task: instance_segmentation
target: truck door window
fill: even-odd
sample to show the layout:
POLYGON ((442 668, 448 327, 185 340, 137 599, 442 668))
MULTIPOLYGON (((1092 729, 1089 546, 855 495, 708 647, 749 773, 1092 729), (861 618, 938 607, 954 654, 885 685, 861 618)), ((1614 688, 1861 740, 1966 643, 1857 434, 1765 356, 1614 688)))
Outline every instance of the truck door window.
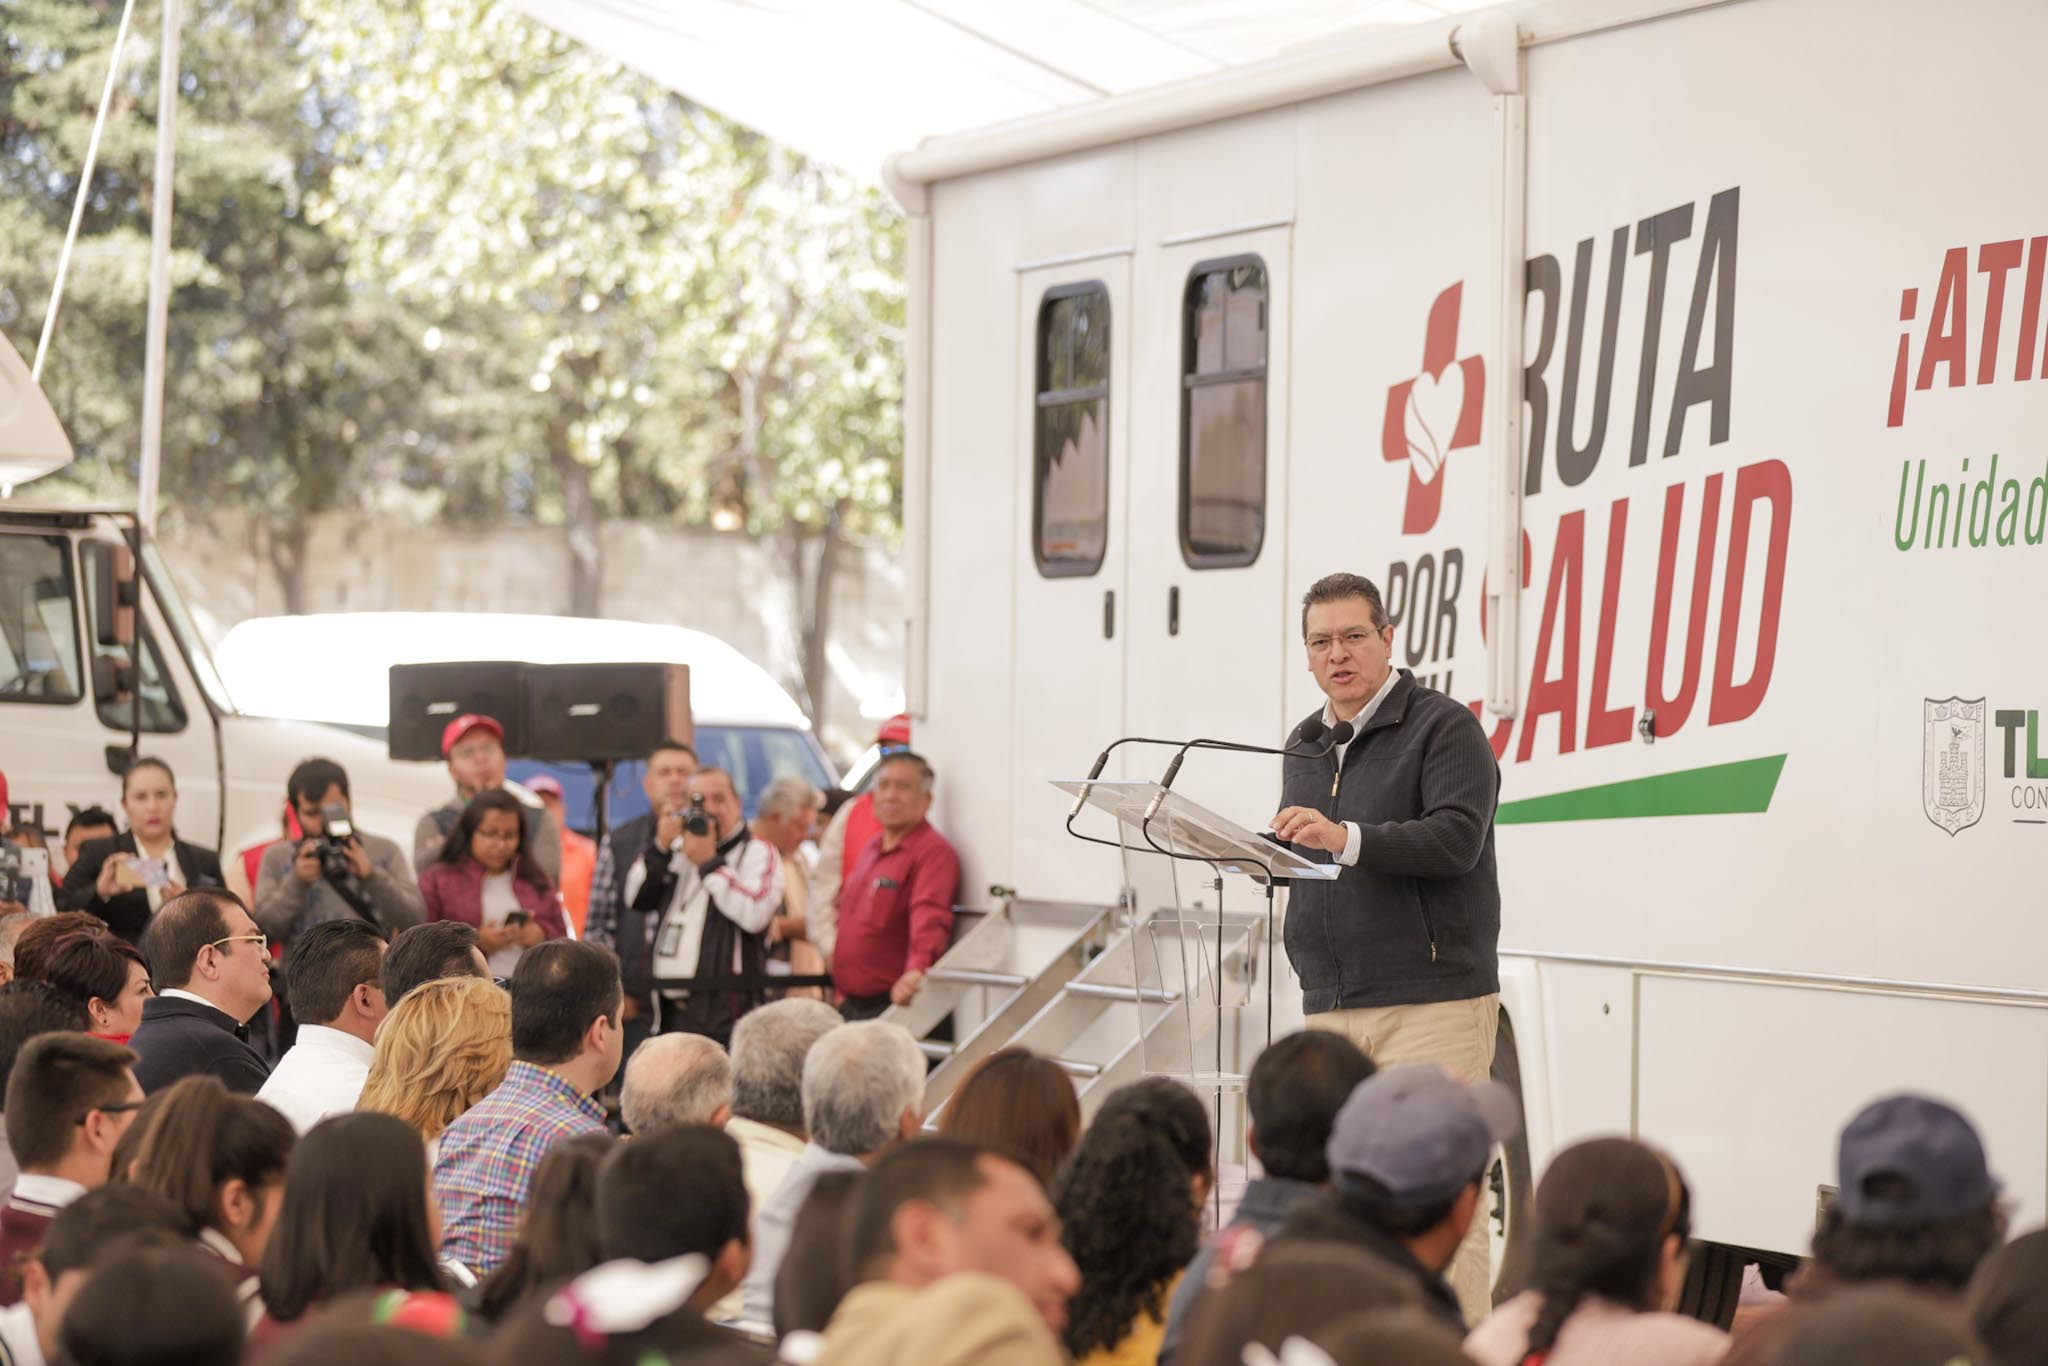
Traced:
POLYGON ((0 702, 75 704, 83 695, 83 667, 79 652, 75 585, 66 538, 10 534, 0 536, 0 702))
POLYGON ((1244 566, 1256 562, 1263 542, 1265 504, 1268 287, 1264 263, 1254 255, 1197 264, 1190 273, 1183 301, 1179 522, 1182 553, 1187 565, 1196 569, 1244 566))
MULTIPOLYGON (((143 661, 139 682, 142 703, 140 728, 145 733, 167 734, 182 731, 187 723, 187 714, 165 670, 161 656, 150 632, 137 613, 136 635, 143 661)), ((99 719, 111 730, 127 731, 131 726, 132 706, 130 701, 95 698, 99 719)), ((88 602, 94 601, 98 569, 93 556, 83 556, 88 602)), ((96 645, 95 650, 126 665, 130 655, 125 647, 96 645)))
POLYGON ((1106 286, 1099 281, 1054 287, 1043 296, 1037 315, 1034 444, 1034 558, 1040 574, 1047 577, 1088 576, 1097 572, 1104 561, 1108 529, 1109 452, 1110 300, 1106 286))

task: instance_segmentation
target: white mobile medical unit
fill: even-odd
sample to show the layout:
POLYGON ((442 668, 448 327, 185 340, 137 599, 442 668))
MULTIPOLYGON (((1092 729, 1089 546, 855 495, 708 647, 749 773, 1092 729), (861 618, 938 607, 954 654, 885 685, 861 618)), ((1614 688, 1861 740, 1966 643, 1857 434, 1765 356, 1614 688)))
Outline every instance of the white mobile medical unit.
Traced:
MULTIPOLYGON (((1698 1234, 1727 1249, 1802 1253, 1846 1117, 1877 1094, 1915 1087, 1953 1100, 1980 1124, 2021 1225, 2048 1214, 2048 736, 2048 642, 2039 610, 2048 576, 2048 183, 2034 133, 2048 8, 2025 0, 1566 3, 1559 0, 1309 51, 1213 78, 928 144, 890 162, 891 185, 912 216, 908 480, 911 710, 940 775, 937 819, 962 847, 964 903, 1022 897, 1113 904, 1122 888, 1116 854, 1069 839, 1052 778, 1081 776, 1108 740, 1130 732, 1275 743, 1319 702, 1299 643, 1299 596, 1321 574, 1352 569, 1379 582, 1397 626, 1397 663, 1478 709, 1500 755, 1504 1064, 1519 1068, 1533 1166, 1581 1135, 1632 1132, 1673 1150, 1695 1185, 1698 1234)), ((1258 829, 1277 797, 1277 760, 1196 754, 1175 788, 1258 829)), ((1106 775, 1156 779, 1165 755, 1127 746, 1106 775)))

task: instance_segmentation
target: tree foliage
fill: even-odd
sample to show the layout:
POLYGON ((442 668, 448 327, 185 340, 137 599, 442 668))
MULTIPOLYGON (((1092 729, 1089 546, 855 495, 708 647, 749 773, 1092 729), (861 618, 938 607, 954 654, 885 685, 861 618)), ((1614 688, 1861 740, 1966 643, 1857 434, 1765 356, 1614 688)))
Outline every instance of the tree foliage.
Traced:
MULTIPOLYGON (((604 517, 698 521, 775 540, 784 553, 804 689, 819 702, 833 554, 848 536, 894 533, 900 477, 901 224, 875 191, 774 145, 492 0, 187 0, 163 486, 184 506, 241 505, 260 511, 288 602, 295 603, 309 517, 338 506, 459 519, 529 518, 563 526, 571 552, 570 610, 593 613, 601 604, 604 517)), ((131 489, 138 443, 156 74, 155 8, 139 8, 45 384, 82 457, 62 479, 104 496, 131 489)), ((0 0, 0 325, 24 355, 34 346, 120 12, 117 0, 0 0)))

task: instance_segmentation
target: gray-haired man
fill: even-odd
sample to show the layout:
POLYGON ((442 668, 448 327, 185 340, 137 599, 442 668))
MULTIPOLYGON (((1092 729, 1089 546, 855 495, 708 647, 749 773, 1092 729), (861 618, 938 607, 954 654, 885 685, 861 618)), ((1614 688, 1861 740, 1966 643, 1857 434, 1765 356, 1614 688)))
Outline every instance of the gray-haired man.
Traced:
POLYGON ((656 1036, 637 1049, 624 1069, 621 1108, 625 1123, 632 1134, 644 1136, 665 1128, 694 1124, 723 1127, 730 1118, 734 1073, 726 1050, 714 1040, 701 1035, 678 1033, 656 1036))
POLYGON ((860 1171, 897 1142, 915 1135, 922 1122, 926 1062, 916 1041, 903 1027, 883 1021, 865 1021, 836 1028, 815 1043, 805 1061, 802 1082, 803 1113, 810 1140, 780 1185, 754 1216, 754 1260, 744 1287, 745 1319, 751 1323, 771 1323, 775 1280, 798 1213, 818 1177, 827 1171, 860 1171))

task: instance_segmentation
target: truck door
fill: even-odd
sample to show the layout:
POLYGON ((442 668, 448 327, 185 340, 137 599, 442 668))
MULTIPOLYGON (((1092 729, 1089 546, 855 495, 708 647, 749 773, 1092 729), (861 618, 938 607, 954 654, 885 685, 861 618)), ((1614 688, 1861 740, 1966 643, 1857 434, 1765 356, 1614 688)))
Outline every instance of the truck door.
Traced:
POLYGON ((1068 799, 1046 784, 1051 778, 1083 776, 1100 749, 1124 731, 1127 525, 1126 520, 1130 378, 1130 257, 1120 254, 1018 274, 1019 386, 1017 538, 1030 562, 1019 566, 1014 611, 1019 679, 1012 716, 1012 745, 1018 784, 1012 819, 1012 867, 1036 895, 1093 899, 1114 883, 1115 853, 1076 842, 1063 829, 1068 799))
MULTIPOLYGON (((1135 730, 1163 737, 1212 736, 1275 746, 1285 735, 1281 682, 1299 655, 1285 567, 1290 228, 1282 227, 1151 248, 1138 261, 1138 296, 1146 302, 1136 326, 1131 427, 1130 610, 1125 710, 1135 730)), ((1190 755, 1174 789, 1256 830, 1277 808, 1278 760, 1210 752, 1190 755)), ((1130 776, 1158 778, 1169 757, 1159 751, 1138 751, 1130 776)))

